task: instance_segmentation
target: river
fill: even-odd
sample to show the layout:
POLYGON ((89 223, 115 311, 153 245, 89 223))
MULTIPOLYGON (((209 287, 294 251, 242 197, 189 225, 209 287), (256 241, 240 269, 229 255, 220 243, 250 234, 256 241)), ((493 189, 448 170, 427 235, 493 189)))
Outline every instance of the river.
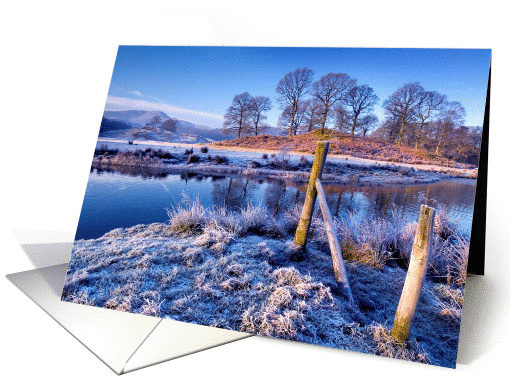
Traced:
MULTIPOLYGON (((270 182, 238 176, 204 176, 192 173, 184 174, 153 174, 149 173, 133 174, 93 169, 90 173, 77 231, 76 239, 85 239, 96 238, 115 228, 125 228, 140 224, 168 221, 167 209, 182 203, 185 194, 192 199, 198 198, 204 206, 224 205, 233 210, 241 208, 249 204, 265 206, 276 215, 298 203, 303 203, 306 190, 306 185, 283 181, 270 182)), ((325 189, 329 206, 333 215, 339 217, 344 217, 356 210, 358 218, 364 219, 372 217, 390 217, 393 213, 409 221, 417 221, 420 205, 426 203, 434 207, 444 206, 461 231, 469 235, 471 227, 476 180, 455 179, 429 184, 396 186, 326 185, 325 189)))

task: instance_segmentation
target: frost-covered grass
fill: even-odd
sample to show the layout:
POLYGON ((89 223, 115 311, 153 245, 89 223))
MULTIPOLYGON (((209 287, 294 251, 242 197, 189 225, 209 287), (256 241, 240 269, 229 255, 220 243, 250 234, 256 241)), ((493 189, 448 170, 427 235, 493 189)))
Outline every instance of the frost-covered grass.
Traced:
POLYGON ((346 261, 346 268, 355 300, 354 306, 349 303, 336 286, 329 249, 326 243, 322 220, 315 215, 306 251, 302 252, 293 245, 292 238, 301 210, 298 206, 276 218, 263 207, 253 206, 235 212, 222 208, 204 208, 198 201, 186 200, 184 204, 169 211, 169 224, 138 225, 127 229, 116 229, 95 240, 82 240, 75 243, 63 293, 63 300, 124 311, 149 315, 338 348, 451 367, 455 365, 463 292, 462 277, 458 277, 458 259, 465 255, 462 242, 456 239, 454 231, 441 238, 446 225, 454 229, 453 225, 438 218, 434 240, 434 256, 429 273, 437 279, 427 278, 412 328, 410 341, 403 345, 395 343, 389 334, 406 274, 406 267, 416 223, 378 219, 359 222, 355 216, 335 222, 346 261))

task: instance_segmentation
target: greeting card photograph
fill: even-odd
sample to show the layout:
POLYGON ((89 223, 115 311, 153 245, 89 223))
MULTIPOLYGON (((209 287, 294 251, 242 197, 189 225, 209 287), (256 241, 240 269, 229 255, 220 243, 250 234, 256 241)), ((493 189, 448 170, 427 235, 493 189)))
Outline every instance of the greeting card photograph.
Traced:
MULTIPOLYGON (((419 49, 119 46, 61 300, 65 301, 312 344, 455 368, 468 262, 479 173, 486 175, 479 163, 488 126, 484 126, 491 54, 489 49, 419 49)), ((479 185, 477 198, 485 192, 485 185, 479 185)))

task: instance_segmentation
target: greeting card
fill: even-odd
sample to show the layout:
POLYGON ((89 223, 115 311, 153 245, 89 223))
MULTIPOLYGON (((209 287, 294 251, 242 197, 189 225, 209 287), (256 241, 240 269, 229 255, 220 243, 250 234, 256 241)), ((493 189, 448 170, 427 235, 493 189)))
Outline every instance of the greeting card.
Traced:
POLYGON ((94 152, 84 201, 62 296, 63 301, 312 344, 455 368, 468 260, 471 273, 483 273, 483 261, 490 50, 464 49, 403 49, 120 46, 94 152))

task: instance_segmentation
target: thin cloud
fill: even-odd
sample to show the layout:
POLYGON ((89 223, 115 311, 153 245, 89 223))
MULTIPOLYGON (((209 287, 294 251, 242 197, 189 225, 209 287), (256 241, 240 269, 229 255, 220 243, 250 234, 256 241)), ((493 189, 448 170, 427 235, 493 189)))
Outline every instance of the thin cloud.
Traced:
POLYGON ((141 92, 136 90, 132 90, 131 92, 130 90, 130 93, 141 98, 143 98, 144 97, 142 93, 141 92))
POLYGON ((203 118, 216 121, 220 121, 223 120, 223 116, 215 114, 203 112, 202 111, 186 109, 176 106, 167 104, 163 102, 154 102, 143 100, 136 100, 124 97, 113 96, 109 95, 107 99, 106 106, 107 109, 126 110, 131 109, 135 109, 159 111, 163 111, 172 114, 179 114, 199 118, 203 118))

